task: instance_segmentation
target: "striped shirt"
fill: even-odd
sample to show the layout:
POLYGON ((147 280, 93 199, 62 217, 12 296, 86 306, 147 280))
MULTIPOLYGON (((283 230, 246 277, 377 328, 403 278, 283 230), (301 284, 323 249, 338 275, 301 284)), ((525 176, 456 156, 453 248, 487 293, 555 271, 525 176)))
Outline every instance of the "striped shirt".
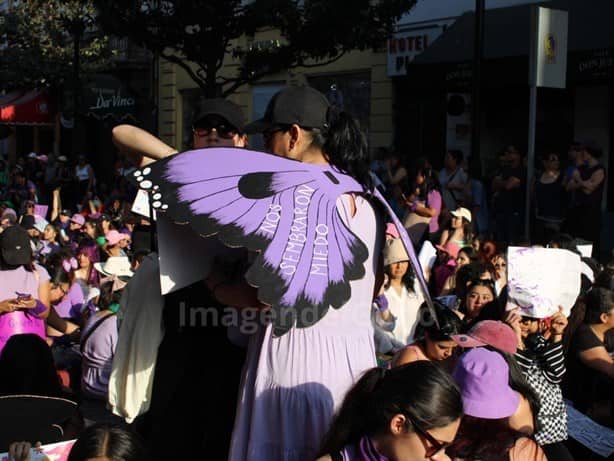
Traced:
POLYGON ((520 367, 528 383, 536 393, 540 401, 540 409, 537 417, 538 423, 538 429, 534 436, 535 440, 541 445, 545 445, 563 441, 567 439, 567 417, 560 384, 566 371, 562 346, 562 342, 550 343, 541 335, 531 336, 525 350, 518 350, 515 355, 516 360, 520 367))

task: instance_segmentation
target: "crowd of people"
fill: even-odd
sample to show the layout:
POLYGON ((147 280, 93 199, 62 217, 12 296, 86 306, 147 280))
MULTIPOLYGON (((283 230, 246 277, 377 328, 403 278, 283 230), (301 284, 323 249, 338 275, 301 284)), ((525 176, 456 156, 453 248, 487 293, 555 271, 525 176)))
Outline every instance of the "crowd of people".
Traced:
POLYGON ((461 151, 446 152, 441 172, 434 171, 430 159, 406 159, 390 151, 371 163, 364 136, 353 117, 333 110, 324 96, 309 87, 290 87, 275 95, 262 119, 247 124, 241 107, 222 99, 205 100, 193 120, 193 148, 249 147, 249 136, 262 135, 267 152, 296 161, 330 166, 355 178, 365 193, 343 195, 336 205, 344 223, 369 250, 364 277, 351 282, 351 299, 308 328, 295 327, 278 337, 269 322, 248 333, 238 325, 182 323, 201 307, 267 310, 244 276, 254 258, 242 249, 219 247, 207 277, 167 294, 150 293, 161 273, 150 235, 156 228, 147 217, 132 211, 137 189, 127 178, 133 171, 178 152, 137 126, 115 126, 112 137, 124 161, 118 163, 112 184, 101 184, 84 155, 72 167, 66 157, 31 154, 11 166, 0 191, 0 404, 34 395, 44 409, 48 399, 76 403, 69 412, 54 407, 38 427, 33 413, 16 441, 0 435, 0 451, 10 451, 11 459, 25 459, 34 443, 77 439, 68 459, 180 459, 197 456, 218 460, 482 460, 606 460, 568 435, 567 404, 610 431, 614 430, 612 395, 614 372, 614 263, 583 256, 582 289, 568 317, 561 311, 546 318, 536 318, 508 309, 507 246, 546 246, 579 254, 578 243, 590 241, 598 258, 605 169, 599 162, 600 148, 583 140, 570 146, 568 168, 562 168, 559 153, 549 151, 542 157, 543 167, 531 184, 532 230, 528 239, 523 230, 527 177, 521 152, 510 145, 501 157, 501 166, 487 185, 478 174, 466 173, 461 151), (108 399, 118 345, 129 331, 123 322, 136 299, 160 297, 162 334, 150 383, 139 391, 148 408, 128 419, 108 399), (417 250, 430 244, 437 255, 426 267, 413 267, 399 234, 406 231, 417 250), (406 227, 401 230, 377 211, 369 197, 377 186, 406 227), (419 285, 416 271, 422 271, 428 283, 428 294, 419 285))

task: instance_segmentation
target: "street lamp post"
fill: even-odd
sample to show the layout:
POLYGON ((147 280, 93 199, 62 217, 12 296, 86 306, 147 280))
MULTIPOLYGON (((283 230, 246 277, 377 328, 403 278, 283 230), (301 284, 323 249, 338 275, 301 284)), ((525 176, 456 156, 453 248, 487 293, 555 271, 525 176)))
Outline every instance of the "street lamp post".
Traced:
POLYGON ((481 70, 481 63, 483 54, 484 36, 484 22, 485 0, 476 0, 475 5, 474 42, 473 68, 472 77, 472 100, 471 98, 472 115, 471 156, 470 161, 472 165, 481 171, 480 146, 480 130, 481 126, 480 113, 481 70))

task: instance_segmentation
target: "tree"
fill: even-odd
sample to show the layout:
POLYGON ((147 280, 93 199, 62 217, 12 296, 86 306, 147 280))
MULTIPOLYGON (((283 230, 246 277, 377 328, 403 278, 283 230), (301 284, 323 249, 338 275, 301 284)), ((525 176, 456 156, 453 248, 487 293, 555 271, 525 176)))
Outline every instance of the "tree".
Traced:
POLYGON ((96 27, 96 9, 91 0, 23 0, 16 3, 0 24, 0 35, 5 41, 4 46, 0 47, 0 89, 53 87, 58 88, 74 82, 76 66, 80 72, 88 73, 96 71, 103 67, 108 66, 113 53, 109 45, 108 37, 102 35, 96 27))
POLYGON ((100 23, 104 30, 115 35, 127 37, 185 70, 206 96, 227 96, 243 85, 257 80, 265 75, 291 68, 321 66, 339 59, 351 50, 364 50, 381 46, 390 35, 397 19, 414 5, 417 0, 151 0, 94 0, 101 12, 100 23), (253 36, 256 31, 265 27, 278 28, 282 39, 254 46, 241 46, 245 37, 253 36), (220 71, 228 58, 237 58, 240 63, 235 76, 221 75, 220 71))

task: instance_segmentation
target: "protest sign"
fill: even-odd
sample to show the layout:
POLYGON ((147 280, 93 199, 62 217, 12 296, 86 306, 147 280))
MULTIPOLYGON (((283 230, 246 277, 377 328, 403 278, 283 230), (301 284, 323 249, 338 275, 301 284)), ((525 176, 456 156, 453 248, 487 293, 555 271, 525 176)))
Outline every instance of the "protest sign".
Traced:
POLYGON ((578 255, 567 250, 560 249, 517 247, 509 247, 507 257, 508 281, 508 302, 505 310, 520 309, 520 315, 537 318, 545 318, 557 313, 560 305, 567 317, 580 292, 581 278, 581 260, 578 255))
MULTIPOLYGON (((66 461, 72 447, 76 440, 70 440, 66 441, 40 446, 42 447, 31 448, 29 458, 30 461, 66 461)), ((4 453, 0 454, 0 461, 9 461, 8 451, 4 453)))

